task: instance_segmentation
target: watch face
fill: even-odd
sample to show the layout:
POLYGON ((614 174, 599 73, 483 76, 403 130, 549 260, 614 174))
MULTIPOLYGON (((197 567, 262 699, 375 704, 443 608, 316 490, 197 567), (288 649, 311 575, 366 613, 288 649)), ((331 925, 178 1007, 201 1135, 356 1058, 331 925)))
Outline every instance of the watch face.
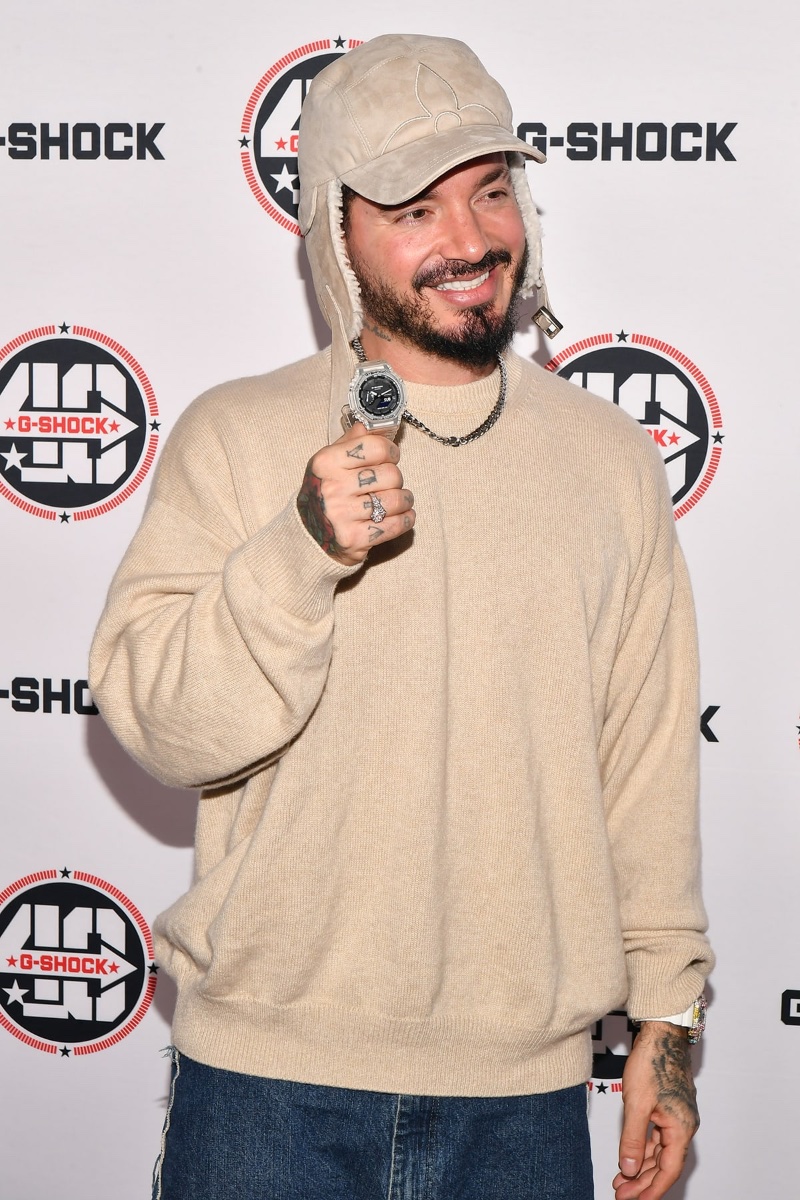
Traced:
POLYGON ((366 377, 358 386, 358 399, 365 412, 377 419, 386 419, 391 418, 401 404, 401 395, 398 387, 392 378, 385 375, 376 374, 366 377))

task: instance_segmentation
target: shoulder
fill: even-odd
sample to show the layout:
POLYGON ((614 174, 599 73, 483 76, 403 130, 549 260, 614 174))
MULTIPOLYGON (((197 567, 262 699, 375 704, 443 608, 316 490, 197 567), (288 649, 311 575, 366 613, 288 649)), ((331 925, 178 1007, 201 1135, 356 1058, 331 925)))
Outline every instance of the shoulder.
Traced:
POLYGON ((310 455, 327 442, 327 422, 330 370, 329 353, 323 352, 264 375, 241 378, 218 384, 199 396, 183 411, 163 448, 150 495, 192 513, 215 507, 221 510, 241 510, 248 525, 261 525, 296 487, 310 455))
POLYGON ((234 379, 213 386, 194 400, 183 413, 176 426, 184 435, 195 430, 215 433, 224 441, 233 436, 267 428, 273 431, 319 420, 326 421, 330 370, 330 352, 326 350, 265 374, 234 379))
POLYGON ((598 464, 608 458, 618 466, 623 461, 636 466, 647 474, 655 473, 659 479, 664 475, 663 461, 657 447, 642 425, 616 404, 583 388, 528 360, 520 359, 521 406, 530 418, 563 446, 569 445, 575 454, 588 457, 598 464))

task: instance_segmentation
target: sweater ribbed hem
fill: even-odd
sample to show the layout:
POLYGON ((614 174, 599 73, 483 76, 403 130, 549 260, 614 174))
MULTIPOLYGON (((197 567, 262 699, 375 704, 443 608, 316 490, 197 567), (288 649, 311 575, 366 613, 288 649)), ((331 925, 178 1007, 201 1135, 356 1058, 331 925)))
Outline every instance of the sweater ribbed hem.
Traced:
POLYGON ((233 555, 226 571, 230 575, 233 563, 241 555, 258 586, 269 592, 275 603, 305 620, 316 621, 331 610, 336 587, 342 580, 358 571, 362 564, 352 566, 339 563, 324 551, 303 526, 297 507, 294 496, 283 511, 233 555))
POLYGON ((187 1056, 214 1067, 270 1078, 380 1092, 426 1095, 481 1096, 521 1095, 553 1091, 586 1081, 591 1076, 591 1045, 588 1033, 570 1034, 553 1041, 553 1030, 528 1030, 465 1015, 412 1021, 325 1006, 271 1006, 244 999, 218 1001, 185 992, 176 1011, 172 1041, 187 1056))

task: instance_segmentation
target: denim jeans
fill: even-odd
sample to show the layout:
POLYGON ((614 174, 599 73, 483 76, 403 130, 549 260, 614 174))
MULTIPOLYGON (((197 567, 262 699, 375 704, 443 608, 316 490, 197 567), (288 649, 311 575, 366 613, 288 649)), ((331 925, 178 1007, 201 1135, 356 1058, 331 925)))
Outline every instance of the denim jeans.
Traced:
POLYGON ((511 1097, 440 1097, 388 1094, 267 1079, 207 1067, 174 1051, 169 1104, 160 1154, 154 1173, 153 1200, 593 1200, 585 1085, 549 1093, 511 1097))

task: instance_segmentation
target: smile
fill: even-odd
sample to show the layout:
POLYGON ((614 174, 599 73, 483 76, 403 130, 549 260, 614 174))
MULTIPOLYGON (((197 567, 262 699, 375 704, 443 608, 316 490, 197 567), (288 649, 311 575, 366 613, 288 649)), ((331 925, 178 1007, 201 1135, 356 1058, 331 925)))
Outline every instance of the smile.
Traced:
POLYGON ((488 271, 472 280, 467 280, 459 279, 442 283, 437 285, 436 290, 451 291, 467 291, 476 289, 482 285, 489 277, 488 271))

